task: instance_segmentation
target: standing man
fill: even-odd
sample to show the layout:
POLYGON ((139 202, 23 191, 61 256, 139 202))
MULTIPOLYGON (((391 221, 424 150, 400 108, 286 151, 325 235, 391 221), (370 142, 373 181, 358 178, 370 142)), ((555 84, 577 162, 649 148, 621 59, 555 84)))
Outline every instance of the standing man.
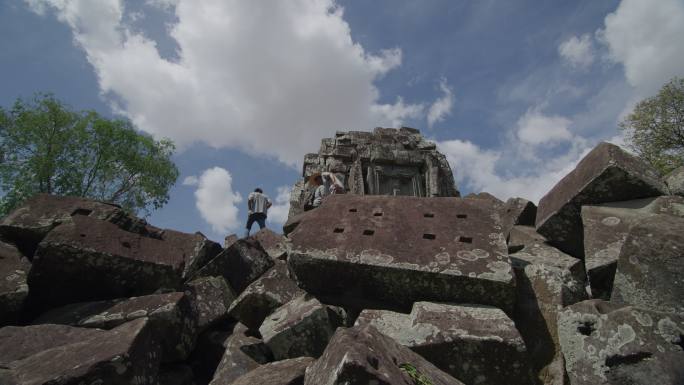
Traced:
POLYGON ((270 206, 271 208, 272 203, 268 196, 264 194, 260 188, 256 188, 248 197, 248 218, 246 226, 246 233, 245 237, 249 237, 252 225, 256 221, 262 230, 265 226, 265 222, 267 217, 267 211, 270 206))

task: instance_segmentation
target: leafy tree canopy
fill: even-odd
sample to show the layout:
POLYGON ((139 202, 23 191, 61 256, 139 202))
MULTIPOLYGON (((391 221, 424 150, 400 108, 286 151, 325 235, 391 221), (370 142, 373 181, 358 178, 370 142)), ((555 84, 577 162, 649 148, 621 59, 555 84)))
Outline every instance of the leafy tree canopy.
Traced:
POLYGON ((639 102, 631 113, 620 123, 630 147, 642 158, 656 167, 660 172, 664 174, 684 164, 684 79, 675 77, 661 88, 657 95, 639 102))
POLYGON ((169 199, 168 191, 178 178, 178 170, 170 159, 175 149, 174 144, 168 140, 157 141, 136 131, 128 120, 109 120, 92 111, 75 112, 49 94, 38 94, 29 102, 18 99, 9 111, 0 107, 0 188, 3 195, 0 199, 0 215, 4 215, 26 199, 39 192, 61 195, 80 196, 117 203, 128 210, 149 212, 164 205, 169 199))

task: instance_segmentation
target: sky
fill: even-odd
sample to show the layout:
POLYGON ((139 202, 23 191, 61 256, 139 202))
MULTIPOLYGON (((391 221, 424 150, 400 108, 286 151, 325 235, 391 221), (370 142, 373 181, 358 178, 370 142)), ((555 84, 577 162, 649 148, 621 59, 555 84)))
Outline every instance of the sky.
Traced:
POLYGON ((191 232, 198 231, 219 242, 229 233, 243 234, 247 214, 246 197, 258 186, 274 200, 267 225, 278 232, 287 216, 289 189, 300 177, 304 153, 317 152, 321 139, 340 131, 406 126, 418 128, 448 159, 462 193, 486 191, 502 199, 519 196, 536 202, 601 140, 623 144, 618 124, 639 100, 653 95, 674 76, 684 77, 684 0, 588 0, 566 1, 523 0, 511 1, 479 0, 257 0, 4 0, 0 2, 0 106, 7 108, 18 98, 30 99, 36 92, 50 92, 76 110, 95 110, 108 117, 130 119, 140 130, 159 139, 170 138, 178 147, 173 159, 181 172, 167 205, 151 214, 147 221, 157 226, 191 232))

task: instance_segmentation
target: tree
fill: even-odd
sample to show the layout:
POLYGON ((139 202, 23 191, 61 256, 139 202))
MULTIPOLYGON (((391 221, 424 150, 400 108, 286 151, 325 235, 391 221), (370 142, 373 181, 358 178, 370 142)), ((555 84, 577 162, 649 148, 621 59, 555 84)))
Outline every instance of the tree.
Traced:
POLYGON ((636 105, 633 111, 622 121, 620 125, 631 148, 642 158, 653 165, 663 174, 668 172, 684 164, 684 79, 675 77, 662 87, 656 96, 643 100, 636 105))
POLYGON ((38 94, 28 103, 19 98, 8 112, 0 106, 0 189, 4 195, 0 199, 0 215, 4 215, 19 204, 33 195, 40 192, 53 194, 85 197, 117 203, 129 211, 143 211, 147 214, 168 202, 168 191, 178 178, 178 171, 170 158, 175 148, 170 140, 157 141, 136 131, 130 121, 105 119, 93 111, 74 112, 49 94, 38 94))

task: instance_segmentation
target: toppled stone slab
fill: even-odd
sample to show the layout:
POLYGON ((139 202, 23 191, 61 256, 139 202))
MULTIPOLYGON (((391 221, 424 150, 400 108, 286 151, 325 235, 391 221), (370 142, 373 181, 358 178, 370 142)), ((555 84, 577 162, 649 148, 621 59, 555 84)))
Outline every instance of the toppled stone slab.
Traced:
POLYGON ((524 246, 520 251, 510 255, 516 276, 517 299, 513 317, 520 333, 525 341, 534 370, 541 383, 551 385, 564 385, 564 365, 557 333, 557 317, 558 309, 586 299, 585 282, 585 275, 582 261, 563 253, 547 244, 542 236, 536 233, 534 227, 526 226, 514 226, 510 235, 511 240, 524 246))
POLYGON ((224 244, 223 248, 228 248, 239 239, 237 235, 235 234, 229 234, 231 235, 227 235, 224 240, 224 244))
POLYGON ((662 196, 660 197, 621 202, 609 203, 599 206, 583 206, 581 211, 584 231, 585 264, 594 298, 609 299, 612 291, 614 277, 619 254, 629 231, 633 225, 643 218, 657 214, 666 214, 678 216, 684 216, 684 198, 676 196, 662 196))
POLYGON ((460 385, 464 383, 445 373, 419 355, 379 332, 371 325, 346 329, 338 328, 322 356, 312 365, 307 370, 304 385, 329 385, 345 383, 354 384, 403 385, 427 384, 438 385, 460 385))
POLYGON ((632 227, 620 252, 611 298, 616 303, 628 304, 652 310, 684 314, 684 280, 681 275, 684 270, 684 218, 661 214, 646 218, 632 227))
POLYGON ((682 166, 672 171, 664 177, 665 183, 667 184, 670 194, 675 195, 684 196, 684 166, 682 166))
POLYGON ((182 292, 159 294, 107 301, 73 304, 52 310, 38 317, 33 324, 60 324, 90 328, 111 329, 131 320, 147 317, 156 340, 160 343, 162 350, 162 360, 166 362, 184 360, 193 349, 197 335, 196 317, 188 300, 182 292))
POLYGON ((656 171, 650 166, 614 145, 605 142, 599 144, 580 161, 576 168, 555 185, 539 202, 536 220, 537 231, 549 239, 552 244, 564 252, 578 258, 584 259, 582 223, 580 213, 581 206, 651 197, 666 194, 667 189, 656 171))
POLYGON ((380 332, 414 351, 445 372, 469 384, 530 384, 534 383, 525 344, 512 320, 500 309, 484 306, 439 304, 426 302, 416 302, 410 314, 405 314, 382 310, 364 310, 356 320, 356 326, 372 325, 380 332))
POLYGON ((619 384, 668 385, 681 384, 684 379, 684 352, 682 348, 684 331, 684 318, 680 315, 661 313, 630 306, 625 307, 600 300, 589 300, 566 307, 559 314, 559 337, 571 385, 619 384))
POLYGON ((217 385, 232 384, 236 379, 249 372, 272 360, 271 354, 267 347, 262 340, 248 334, 248 330, 246 326, 238 323, 234 328, 232 334, 225 342, 225 352, 216 370, 210 385, 217 385))
POLYGON ((108 384, 125 384, 156 385, 160 354, 151 334, 151 328, 146 318, 142 318, 121 325, 111 330, 86 329, 60 325, 40 325, 21 327, 7 327, 0 329, 0 351, 3 352, 0 358, 0 383, 12 385, 37 384, 91 384, 95 383, 108 384))
POLYGON ((283 360, 266 364, 251 371, 235 380, 231 385, 252 385, 256 384, 265 385, 303 385, 304 381, 305 371, 315 360, 310 357, 300 357, 296 358, 283 360))
POLYGON ((271 350, 275 359, 279 360, 304 356, 319 357, 325 348, 337 327, 343 325, 345 315, 342 309, 321 304, 317 299, 308 295, 302 295, 282 306, 264 320, 259 330, 266 344, 271 350))
POLYGON ((188 255, 173 243, 143 236, 122 230, 113 224, 85 216, 76 215, 50 232, 40 244, 33 259, 33 264, 28 280, 31 291, 31 296, 39 306, 55 306, 82 301, 110 299, 150 294, 161 288, 176 290, 180 290, 183 273, 187 268, 188 255))
POLYGON ((185 292, 192 306, 197 319, 197 328, 201 331, 227 320, 228 316, 228 309, 236 297, 235 293, 226 282, 224 278, 220 277, 204 277, 196 279, 185 284, 185 292))
POLYGON ((206 265, 199 269, 192 279, 208 276, 223 276, 237 294, 241 293, 247 286, 274 265, 274 261, 270 258, 258 241, 252 238, 240 239, 224 250, 210 261, 206 265))
POLYGON ((232 335, 232 331, 234 324, 227 329, 214 330, 210 329, 203 332, 198 335, 197 342, 191 355, 186 362, 191 366, 195 378, 198 384, 207 384, 211 381, 218 366, 225 352, 229 337, 232 335))
POLYGON ((502 218, 503 224, 502 224, 504 235, 508 238, 510 231, 515 225, 534 226, 536 217, 537 207, 531 202, 522 198, 511 198, 507 200, 502 209, 502 218))
POLYGON ((310 211, 290 236, 293 244, 288 263, 301 288, 326 302, 342 306, 370 303, 376 308, 397 307, 407 309, 416 301, 477 303, 512 309, 514 294, 513 277, 501 228, 499 213, 489 201, 476 199, 395 197, 332 195, 318 208, 310 211))
POLYGON ((287 244, 288 240, 283 236, 274 232, 267 228, 264 228, 257 232, 253 237, 257 240, 272 259, 286 259, 287 255, 287 244))
POLYGON ((199 269, 219 254, 223 250, 221 245, 208 239, 201 232, 189 233, 185 233, 173 230, 165 229, 160 231, 158 238, 168 244, 169 246, 185 256, 185 267, 182 275, 184 278, 190 276, 199 269))
POLYGON ((250 328, 257 330, 266 317, 278 308, 296 297, 305 294, 290 277, 287 265, 284 261, 276 260, 274 266, 246 288, 230 306, 228 310, 228 314, 250 328))
POLYGON ((16 324, 20 319, 23 309, 25 301, 28 295, 29 288, 26 281, 26 277, 31 267, 30 263, 14 245, 0 241, 0 327, 11 324, 16 324))

